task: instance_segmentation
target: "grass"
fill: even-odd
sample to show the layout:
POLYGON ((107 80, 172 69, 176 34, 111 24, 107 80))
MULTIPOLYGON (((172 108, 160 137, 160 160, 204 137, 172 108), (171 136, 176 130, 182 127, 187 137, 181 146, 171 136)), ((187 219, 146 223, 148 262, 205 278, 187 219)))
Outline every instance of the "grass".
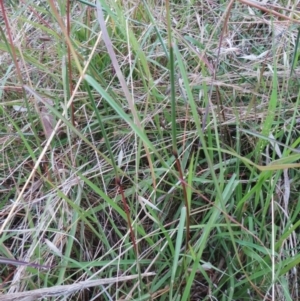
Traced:
POLYGON ((221 300, 299 300, 299 294, 299 159, 299 14, 295 3, 289 6, 282 0, 268 6, 242 1, 145 1, 20 1, 11 0, 1 4, 2 15, 0 48, 1 72, 0 139, 1 143, 0 196, 0 226, 1 300, 221 300))

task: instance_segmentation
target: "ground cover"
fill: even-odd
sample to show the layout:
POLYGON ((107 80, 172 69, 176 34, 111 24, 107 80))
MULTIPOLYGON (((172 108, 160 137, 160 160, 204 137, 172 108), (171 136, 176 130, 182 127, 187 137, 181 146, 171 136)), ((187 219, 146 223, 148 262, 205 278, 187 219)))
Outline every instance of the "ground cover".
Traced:
POLYGON ((237 300, 299 300, 299 151, 299 9, 298 1, 278 1, 274 4, 245 1, 113 1, 109 0, 47 1, 11 1, 1 1, 0 80, 0 139, 1 143, 0 192, 0 234, 1 300, 237 300))

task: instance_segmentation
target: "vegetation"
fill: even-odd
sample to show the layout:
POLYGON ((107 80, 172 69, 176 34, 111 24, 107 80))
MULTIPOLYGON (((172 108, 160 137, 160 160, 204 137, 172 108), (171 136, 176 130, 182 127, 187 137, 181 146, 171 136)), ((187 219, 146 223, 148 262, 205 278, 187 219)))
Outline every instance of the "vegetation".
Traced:
POLYGON ((1 1, 1 35, 0 46, 1 74, 0 137, 1 143, 0 196, 0 226, 1 300, 236 300, 300 300, 299 279, 300 174, 299 129, 299 7, 281 0, 273 6, 246 1, 181 1, 43 0, 1 1))

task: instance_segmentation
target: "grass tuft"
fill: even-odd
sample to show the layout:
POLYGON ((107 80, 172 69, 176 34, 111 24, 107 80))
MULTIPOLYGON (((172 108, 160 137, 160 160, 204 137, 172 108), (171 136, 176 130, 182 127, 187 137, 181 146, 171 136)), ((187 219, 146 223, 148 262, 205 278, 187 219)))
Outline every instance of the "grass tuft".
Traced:
POLYGON ((0 226, 1 300, 197 300, 299 300, 299 185, 300 181, 299 124, 299 14, 297 4, 277 0, 276 5, 247 1, 112 1, 108 0, 48 1, 1 1, 0 82, 0 160, 0 226))

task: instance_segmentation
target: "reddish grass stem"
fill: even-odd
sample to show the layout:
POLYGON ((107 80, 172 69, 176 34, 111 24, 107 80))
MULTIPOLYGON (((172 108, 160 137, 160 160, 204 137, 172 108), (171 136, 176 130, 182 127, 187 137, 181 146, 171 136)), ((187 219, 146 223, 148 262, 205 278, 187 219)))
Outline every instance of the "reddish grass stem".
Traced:
POLYGON ((138 255, 138 251, 135 237, 132 226, 131 222, 130 211, 128 204, 125 197, 124 190, 121 183, 120 178, 117 176, 115 179, 116 184, 120 192, 124 208, 127 217, 127 221, 131 238, 133 246, 136 256, 138 255))
POLYGON ((12 57, 13 58, 17 73, 20 83, 24 84, 23 83, 21 73, 18 62, 14 45, 10 29, 10 26, 7 17, 4 5, 4 1, 0 1, 0 4, 3 15, 3 17, 7 31, 8 37, 9 40, 12 57))

